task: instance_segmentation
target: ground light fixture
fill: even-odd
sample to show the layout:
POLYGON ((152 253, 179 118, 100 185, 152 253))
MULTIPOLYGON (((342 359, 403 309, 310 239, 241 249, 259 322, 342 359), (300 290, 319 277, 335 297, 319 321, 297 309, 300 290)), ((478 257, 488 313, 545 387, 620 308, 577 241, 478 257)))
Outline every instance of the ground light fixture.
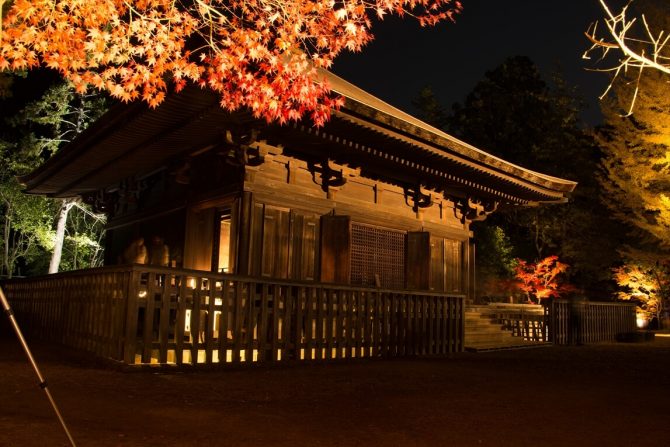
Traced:
POLYGON ((1 287, 0 288, 0 301, 2 302, 2 306, 9 319, 18 338, 39 380, 39 386, 44 390, 49 401, 69 440, 72 447, 76 447, 75 441, 71 435, 61 414, 47 386, 47 382, 41 373, 20 329, 7 299, 1 287))

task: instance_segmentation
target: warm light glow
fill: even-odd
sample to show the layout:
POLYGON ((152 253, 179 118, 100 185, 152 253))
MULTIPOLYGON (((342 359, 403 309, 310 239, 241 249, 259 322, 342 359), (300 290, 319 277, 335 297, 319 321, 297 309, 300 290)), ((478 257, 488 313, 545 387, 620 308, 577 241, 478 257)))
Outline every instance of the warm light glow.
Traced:
POLYGON ((185 320, 184 329, 185 333, 190 333, 191 327, 190 329, 191 319, 191 310, 189 309, 188 308, 185 312, 185 320))
POLYGON ((190 288, 194 289, 196 286, 196 282, 195 278, 189 278, 187 282, 187 286, 190 288))
POLYGON ((228 273, 230 269, 229 261, 230 257, 231 221, 230 214, 221 216, 220 222, 219 235, 218 262, 217 271, 223 273, 228 273))
POLYGON ((636 324, 639 329, 642 329, 648 326, 649 322, 649 318, 647 314, 639 310, 636 313, 636 324))
MULTIPOLYGON (((213 330, 215 334, 216 337, 219 330, 220 322, 222 312, 218 310, 215 310, 214 313, 213 330)), ((220 306, 224 303, 223 302, 221 298, 215 298, 215 306, 220 306)))
POLYGON ((144 291, 140 291, 138 294, 139 299, 140 298, 143 298, 147 296, 147 292, 145 289, 144 291))

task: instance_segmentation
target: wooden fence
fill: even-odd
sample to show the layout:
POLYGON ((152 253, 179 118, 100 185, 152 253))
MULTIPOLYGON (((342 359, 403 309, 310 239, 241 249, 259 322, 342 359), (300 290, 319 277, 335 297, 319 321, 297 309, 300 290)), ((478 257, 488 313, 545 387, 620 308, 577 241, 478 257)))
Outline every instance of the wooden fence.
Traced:
POLYGON ((134 265, 114 268, 101 268, 6 282, 3 287, 19 321, 26 332, 130 364, 167 363, 182 364, 241 363, 294 360, 311 360, 422 355, 442 355, 463 350, 463 310, 464 296, 433 293, 348 287, 242 277, 190 270, 181 270, 134 265))
POLYGON ((548 307, 548 319, 550 327, 550 339, 555 344, 563 345, 577 343, 583 344, 614 341, 618 334, 634 332, 637 330, 635 305, 628 303, 581 302, 573 303, 567 300, 554 300, 548 307))

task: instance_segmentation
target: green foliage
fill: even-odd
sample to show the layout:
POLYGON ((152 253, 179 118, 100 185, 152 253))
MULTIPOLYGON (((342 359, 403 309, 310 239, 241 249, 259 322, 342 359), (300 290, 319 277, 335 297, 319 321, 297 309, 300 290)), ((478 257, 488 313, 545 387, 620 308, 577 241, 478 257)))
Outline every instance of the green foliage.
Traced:
MULTIPOLYGON (((0 172, 0 211, 4 216, 0 221, 1 275, 10 276, 17 273, 44 273, 44 259, 50 257, 50 253, 63 235, 58 235, 54 229, 56 217, 60 208, 60 200, 23 194, 16 177, 30 172, 86 128, 88 124, 99 117, 105 110, 104 98, 97 96, 83 96, 76 94, 69 84, 58 83, 48 88, 38 99, 16 106, 12 101, 16 102, 17 98, 7 97, 2 101, 2 130, 0 134, 0 161, 2 168, 0 172)), ((77 266, 95 265, 90 260, 99 261, 100 246, 90 249, 91 241, 100 241, 102 229, 100 222, 92 224, 90 216, 86 225, 76 218, 71 219, 65 230, 71 237, 66 244, 73 248, 65 250, 72 259, 64 259, 64 265, 77 266), (83 251, 97 254, 81 256, 83 251), (88 240, 81 237, 88 234, 88 240)), ((80 207, 81 212, 91 214, 84 207, 80 207)))
POLYGON ((104 98, 96 95, 78 95, 68 83, 59 83, 48 88, 40 98, 27 104, 15 114, 4 119, 8 125, 15 130, 14 135, 17 141, 10 168, 15 174, 24 174, 31 171, 35 168, 35 163, 40 163, 52 156, 59 148, 68 143, 91 123, 101 116, 106 109, 104 98))
POLYGON ((11 97, 12 93, 11 87, 13 82, 13 77, 6 73, 0 73, 0 98, 6 98, 11 97))
POLYGON ((0 217, 0 252, 1 256, 0 275, 10 277, 17 273, 26 274, 26 265, 42 257, 44 253, 43 248, 50 238, 50 228, 53 218, 53 207, 50 200, 37 196, 27 196, 21 192, 21 187, 15 179, 9 178, 0 183, 0 209, 3 213, 0 217))
POLYGON ((68 217, 68 223, 65 236, 63 250, 63 258, 61 261, 61 270, 72 270, 102 265, 104 259, 103 244, 105 234, 104 229, 105 221, 104 216, 93 214, 88 208, 78 202, 75 207, 68 217))
POLYGON ((509 238, 501 227, 494 225, 485 225, 481 223, 474 228, 477 251, 477 267, 481 274, 493 275, 501 277, 512 277, 517 263, 513 246, 509 238))
POLYGON ((515 248, 512 244, 510 238, 505 234, 505 230, 499 226, 488 224, 484 222, 476 222, 473 227, 476 250, 476 275, 478 295, 489 301, 507 301, 511 296, 518 295, 514 279, 514 270, 518 262, 515 253, 515 248))

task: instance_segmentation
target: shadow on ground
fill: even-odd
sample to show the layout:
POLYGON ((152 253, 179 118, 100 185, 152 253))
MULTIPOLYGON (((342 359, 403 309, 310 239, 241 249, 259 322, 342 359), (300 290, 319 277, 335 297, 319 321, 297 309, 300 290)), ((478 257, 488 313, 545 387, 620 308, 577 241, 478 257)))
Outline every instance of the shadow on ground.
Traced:
MULTIPOLYGON (((50 344, 31 342, 32 349, 79 447, 86 446, 418 446, 667 446, 670 435, 670 393, 670 338, 647 343, 568 347, 554 347, 460 355, 439 359, 367 360, 346 363, 304 364, 195 372, 115 369, 85 354, 50 344)), ((0 341, 0 446, 54 446, 69 445, 16 339, 4 327, 0 341)))

